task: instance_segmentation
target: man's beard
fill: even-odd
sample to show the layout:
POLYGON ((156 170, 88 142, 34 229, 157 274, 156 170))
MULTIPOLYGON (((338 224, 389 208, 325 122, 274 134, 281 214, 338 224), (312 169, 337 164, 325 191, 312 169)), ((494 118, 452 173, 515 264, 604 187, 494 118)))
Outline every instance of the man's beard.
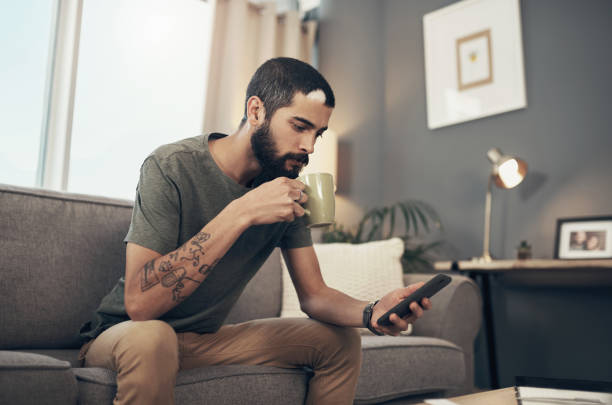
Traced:
POLYGON ((254 132, 251 138, 251 143, 252 149, 257 160, 262 169, 262 176, 267 180, 271 180, 278 177, 286 177, 294 179, 298 177, 300 171, 303 166, 308 164, 309 159, 306 153, 302 154, 288 153, 278 157, 278 151, 269 126, 269 121, 266 121, 262 126, 254 132), (302 167, 291 166, 293 168, 286 170, 286 162, 289 160, 294 160, 303 164, 302 167))

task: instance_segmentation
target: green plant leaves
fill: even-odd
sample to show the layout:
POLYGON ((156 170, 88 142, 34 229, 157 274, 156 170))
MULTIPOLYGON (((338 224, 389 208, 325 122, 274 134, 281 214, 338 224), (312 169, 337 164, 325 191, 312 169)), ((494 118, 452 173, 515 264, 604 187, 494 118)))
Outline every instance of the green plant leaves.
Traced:
POLYGON ((411 246, 407 243, 410 239, 435 230, 443 230, 439 216, 433 207, 425 202, 417 200, 404 200, 388 206, 378 207, 368 210, 360 221, 355 232, 344 229, 343 225, 333 224, 322 236, 323 243, 363 243, 375 240, 390 239, 398 228, 398 217, 403 218, 403 234, 397 235, 405 241, 406 246, 402 261, 405 269, 417 269, 424 266, 430 267, 433 259, 430 252, 439 247, 443 242, 439 241, 411 246))

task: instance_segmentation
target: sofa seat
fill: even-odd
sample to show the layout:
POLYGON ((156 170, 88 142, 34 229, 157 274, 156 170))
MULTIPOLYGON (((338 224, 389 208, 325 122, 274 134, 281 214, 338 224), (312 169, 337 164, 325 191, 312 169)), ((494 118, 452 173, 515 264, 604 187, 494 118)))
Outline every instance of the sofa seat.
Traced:
MULTIPOLYGON (((245 366, 243 365, 206 367, 178 372, 175 392, 176 404, 200 403, 231 404, 241 403, 246 397, 252 398, 251 404, 303 403, 306 393, 307 381, 309 376, 307 370, 294 370, 263 366, 245 366), (269 387, 278 387, 272 391, 269 387)), ((68 385, 73 390, 63 391, 61 397, 55 395, 49 404, 61 404, 76 403, 77 389, 74 376, 78 385, 79 405, 111 403, 116 393, 116 373, 108 369, 93 367, 81 368, 78 359, 79 350, 41 350, 5 351, 0 363, 4 369, 11 364, 27 365, 30 369, 44 370, 49 375, 49 368, 56 373, 63 372, 68 374, 55 375, 55 379, 60 378, 70 380, 68 385), (58 398, 70 398, 70 402, 63 400, 56 402, 58 398)), ((45 374, 40 381, 50 381, 45 374)), ((18 376, 13 374, 7 374, 14 378, 18 376)), ((63 386, 58 380, 58 386, 63 386)))
MULTIPOLYGON (((237 366, 223 366, 205 367, 189 370, 183 370, 178 373, 175 391, 175 397, 177 405, 195 403, 218 404, 236 404, 243 403, 245 398, 250 398, 249 404, 259 404, 263 405, 284 403, 291 404, 304 403, 308 376, 305 370, 294 370, 263 366, 237 366)), ((94 405, 106 403, 111 403, 116 391, 116 374, 109 370, 101 368, 79 368, 73 370, 78 382, 79 405, 94 405)))
POLYGON ((31 353, 50 357, 70 363, 71 367, 81 367, 81 363, 78 359, 79 349, 24 349, 20 352, 31 353))
MULTIPOLYGON (((355 404, 371 404, 412 395, 442 392, 453 389, 461 385, 464 372, 464 354, 461 348, 445 340, 436 338, 412 336, 390 337, 362 336, 362 345, 364 359, 355 399, 355 404), (380 380, 381 375, 388 376, 380 380)), ((256 403, 303 403, 308 373, 303 370, 291 370, 272 367, 237 366, 220 366, 181 371, 178 375, 175 393, 178 405, 203 401, 216 404, 235 403, 249 394, 256 403), (271 391, 270 386, 279 387, 271 391)), ((51 363, 68 371, 71 364, 78 383, 78 394, 81 404, 111 403, 116 391, 116 373, 100 368, 78 368, 78 350, 31 350, 22 354, 30 365, 37 363, 41 368, 51 363)))
POLYGON ((355 404, 371 404, 402 397, 418 394, 442 392, 454 389, 461 385, 465 372, 464 353, 461 348, 445 340, 427 337, 409 336, 394 337, 390 336, 362 336, 363 362, 355 399, 355 404), (382 374, 386 378, 379 378, 382 374))

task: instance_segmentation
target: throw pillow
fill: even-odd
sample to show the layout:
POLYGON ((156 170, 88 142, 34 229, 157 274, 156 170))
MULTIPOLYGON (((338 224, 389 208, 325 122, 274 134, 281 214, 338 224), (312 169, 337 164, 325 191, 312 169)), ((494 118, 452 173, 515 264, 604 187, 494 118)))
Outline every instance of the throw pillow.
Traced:
MULTIPOLYGON (((378 241, 361 244, 338 243, 330 244, 315 244, 314 248, 317 255, 324 281, 329 287, 339 290, 356 299, 367 301, 375 301, 392 290, 404 287, 402 268, 400 260, 404 250, 404 243, 399 237, 387 240, 378 241)), ((281 254, 283 296, 282 297, 281 317, 308 317, 305 313, 301 311, 296 291, 283 258, 281 254)), ((372 334, 367 328, 359 328, 363 334, 372 334)), ((412 330, 412 324, 407 330, 401 334, 410 334, 412 330)))

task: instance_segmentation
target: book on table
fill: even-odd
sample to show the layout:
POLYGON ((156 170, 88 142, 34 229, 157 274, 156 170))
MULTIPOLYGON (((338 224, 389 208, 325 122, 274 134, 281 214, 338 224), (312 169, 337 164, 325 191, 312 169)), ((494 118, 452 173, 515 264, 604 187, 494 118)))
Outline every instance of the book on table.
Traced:
POLYGON ((483 392, 445 399, 427 399, 424 403, 428 405, 612 405, 612 382, 604 382, 577 380, 565 380, 545 378, 517 377, 515 386, 496 390, 483 392))
POLYGON ((559 379, 528 377, 522 377, 516 377, 516 386, 515 391, 518 405, 547 405, 551 404, 586 405, 612 405, 612 382, 559 379))

